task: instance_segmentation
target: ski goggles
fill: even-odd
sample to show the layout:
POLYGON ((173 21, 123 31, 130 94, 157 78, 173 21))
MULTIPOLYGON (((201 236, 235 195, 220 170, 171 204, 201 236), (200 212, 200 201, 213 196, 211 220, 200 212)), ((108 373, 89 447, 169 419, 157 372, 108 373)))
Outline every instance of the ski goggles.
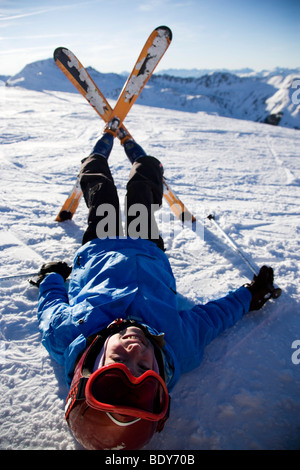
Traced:
POLYGON ((88 406, 100 411, 128 416, 155 421, 160 421, 167 414, 169 403, 169 394, 165 382, 157 373, 152 370, 147 371, 139 377, 134 377, 124 364, 116 363, 101 368, 95 371, 89 378, 86 384, 85 391, 85 399, 88 406))

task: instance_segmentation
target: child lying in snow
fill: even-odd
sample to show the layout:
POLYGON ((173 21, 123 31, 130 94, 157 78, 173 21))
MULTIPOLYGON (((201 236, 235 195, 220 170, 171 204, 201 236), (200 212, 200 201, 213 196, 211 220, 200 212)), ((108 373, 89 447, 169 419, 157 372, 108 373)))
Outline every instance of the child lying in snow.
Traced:
POLYGON ((114 136, 108 129, 95 146, 91 155, 83 161, 79 176, 84 198, 89 209, 88 226, 84 234, 82 246, 75 255, 73 269, 63 262, 54 262, 43 265, 36 283, 39 287, 38 318, 43 337, 42 341, 52 357, 65 366, 66 378, 71 389, 66 402, 66 419, 76 439, 87 449, 139 449, 149 441, 155 432, 162 430, 169 413, 169 394, 182 373, 195 369, 201 362, 205 347, 217 336, 251 310, 258 309, 266 302, 265 296, 273 290, 273 270, 264 266, 250 285, 244 286, 218 300, 178 312, 175 280, 157 227, 152 208, 161 206, 163 193, 163 173, 161 163, 155 158, 147 155, 137 143, 129 139, 123 143, 126 154, 133 164, 127 186, 127 234, 123 237, 118 195, 108 164, 108 158, 112 149, 114 136), (136 213, 129 210, 137 205, 146 209, 145 232, 140 238, 133 238, 130 227, 136 227, 136 213), (107 221, 105 211, 111 207, 115 216, 108 233, 103 231, 107 221), (71 276, 67 293, 64 281, 71 276))

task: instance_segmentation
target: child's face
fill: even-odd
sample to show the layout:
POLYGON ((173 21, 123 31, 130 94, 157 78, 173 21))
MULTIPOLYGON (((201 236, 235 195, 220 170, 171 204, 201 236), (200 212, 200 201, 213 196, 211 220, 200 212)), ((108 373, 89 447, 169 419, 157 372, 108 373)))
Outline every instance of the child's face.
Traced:
POLYGON ((155 357, 153 345, 146 337, 141 329, 137 327, 129 327, 113 335, 109 339, 106 346, 104 365, 107 365, 115 363, 121 363, 125 364, 134 376, 138 377, 148 370, 153 369, 155 357))

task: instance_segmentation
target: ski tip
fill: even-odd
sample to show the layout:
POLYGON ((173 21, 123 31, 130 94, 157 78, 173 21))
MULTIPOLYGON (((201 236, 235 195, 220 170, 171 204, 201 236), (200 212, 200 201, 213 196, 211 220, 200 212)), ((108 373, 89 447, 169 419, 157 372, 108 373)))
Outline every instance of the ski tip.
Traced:
POLYGON ((62 54, 64 49, 67 50, 67 48, 65 47, 58 47, 54 50, 53 55, 54 60, 55 60, 62 54))
POLYGON ((157 31, 163 31, 166 37, 171 41, 172 39, 172 32, 170 28, 166 26, 160 26, 154 29, 157 31))

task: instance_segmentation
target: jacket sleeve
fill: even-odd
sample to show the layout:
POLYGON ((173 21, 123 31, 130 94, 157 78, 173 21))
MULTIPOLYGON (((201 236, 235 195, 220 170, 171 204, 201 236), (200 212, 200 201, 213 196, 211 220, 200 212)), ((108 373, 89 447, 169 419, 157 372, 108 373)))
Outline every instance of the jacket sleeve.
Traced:
POLYGON ((79 334, 79 333, 72 321, 72 310, 69 304, 68 296, 65 287, 63 277, 55 272, 47 275, 40 285, 39 291, 38 312, 38 317, 39 325, 42 335, 42 343, 54 359, 64 366, 64 353, 66 349, 79 334))
POLYGON ((248 313, 252 296, 247 288, 242 287, 237 290, 218 300, 210 302, 204 305, 198 305, 189 310, 180 312, 185 345, 182 349, 182 354, 180 360, 182 372, 191 370, 199 365, 203 357, 205 347, 215 338, 225 330, 235 324, 244 314, 248 313))

